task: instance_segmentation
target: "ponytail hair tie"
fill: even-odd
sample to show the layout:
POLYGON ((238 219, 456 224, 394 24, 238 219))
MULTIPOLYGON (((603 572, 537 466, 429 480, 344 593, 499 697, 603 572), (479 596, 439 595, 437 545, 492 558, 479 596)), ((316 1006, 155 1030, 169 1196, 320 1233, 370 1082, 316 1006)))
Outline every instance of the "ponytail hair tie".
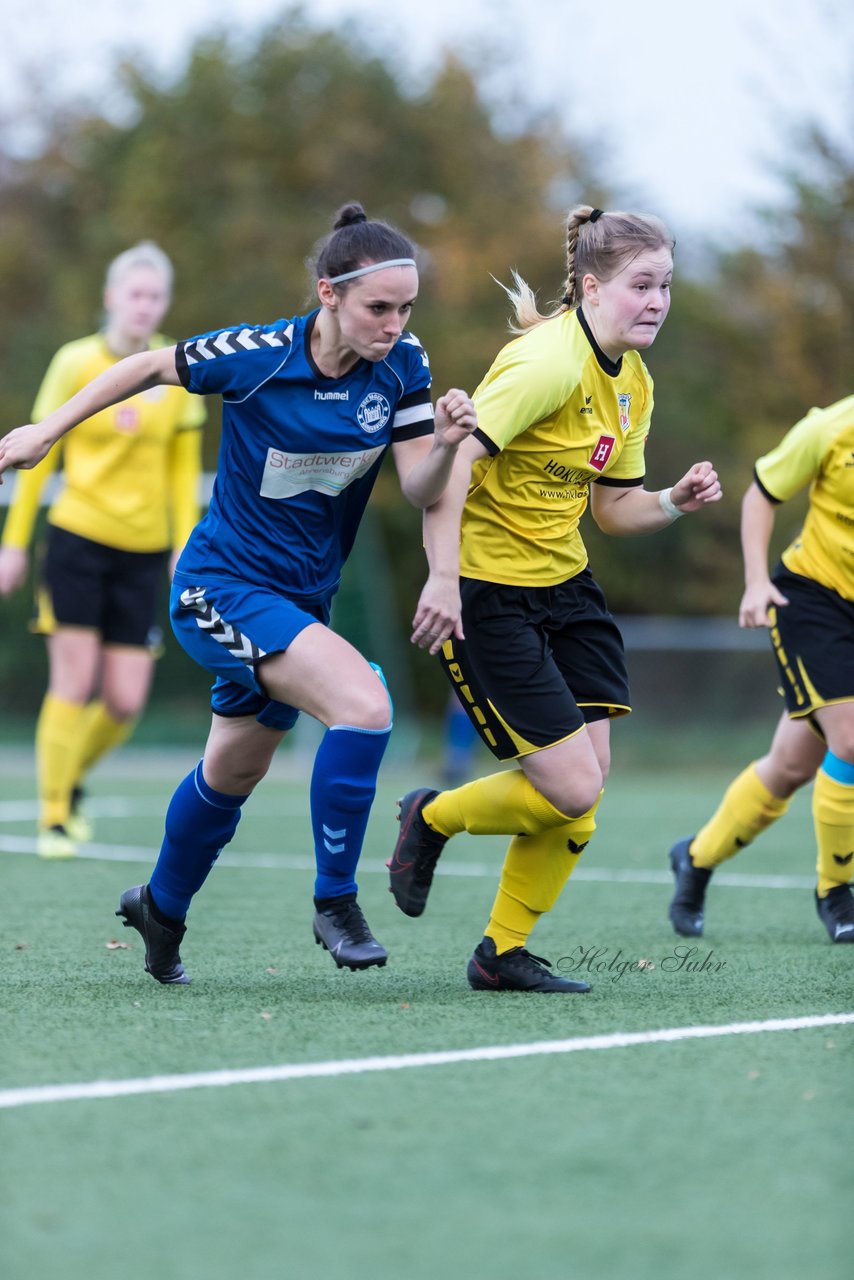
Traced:
POLYGON ((590 223, 594 223, 602 216, 604 211, 598 208, 594 208, 589 216, 588 221, 590 223))

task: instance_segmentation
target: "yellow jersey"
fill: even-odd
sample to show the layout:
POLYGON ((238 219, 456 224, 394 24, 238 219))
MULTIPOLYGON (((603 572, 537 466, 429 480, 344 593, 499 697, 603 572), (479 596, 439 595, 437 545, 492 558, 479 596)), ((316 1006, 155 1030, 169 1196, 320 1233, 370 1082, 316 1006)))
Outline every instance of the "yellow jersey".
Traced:
MULTIPOLYGON (((17 473, 15 488, 3 534, 3 545, 26 549, 31 539, 43 487, 52 473, 61 466, 63 484, 47 515, 49 522, 72 533, 121 550, 149 552, 182 546, 197 521, 201 457, 200 428, 206 417, 203 401, 179 387, 157 386, 93 415, 64 436, 37 467, 17 473)), ((39 422, 120 359, 110 351, 102 333, 68 343, 55 354, 39 391, 33 411, 33 422, 39 422)), ((170 345, 167 339, 157 334, 151 341, 152 348, 170 345)))
POLYGON ((653 408, 653 383, 638 353, 631 350, 615 363, 600 350, 580 309, 544 321, 504 347, 473 395, 478 417, 477 437, 490 453, 475 462, 462 520, 461 575, 511 585, 549 586, 567 580, 586 568, 588 557, 578 528, 593 482, 629 486, 642 484, 645 470, 644 450, 653 408))
POLYGON ((803 528, 783 553, 782 560, 788 569, 835 591, 847 600, 854 600, 854 395, 823 409, 814 408, 790 430, 778 446, 755 462, 755 475, 760 488, 770 500, 776 503, 785 501, 809 484, 809 507, 803 528))

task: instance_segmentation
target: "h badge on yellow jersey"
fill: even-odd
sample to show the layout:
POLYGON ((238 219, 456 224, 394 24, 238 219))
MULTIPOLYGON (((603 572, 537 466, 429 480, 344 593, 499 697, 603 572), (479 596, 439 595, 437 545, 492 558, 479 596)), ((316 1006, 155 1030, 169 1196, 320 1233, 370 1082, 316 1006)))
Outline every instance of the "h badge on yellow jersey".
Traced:
POLYGON ((606 465, 616 442, 615 437, 610 435, 600 435, 591 455, 590 460, 590 465, 597 471, 602 472, 606 465))

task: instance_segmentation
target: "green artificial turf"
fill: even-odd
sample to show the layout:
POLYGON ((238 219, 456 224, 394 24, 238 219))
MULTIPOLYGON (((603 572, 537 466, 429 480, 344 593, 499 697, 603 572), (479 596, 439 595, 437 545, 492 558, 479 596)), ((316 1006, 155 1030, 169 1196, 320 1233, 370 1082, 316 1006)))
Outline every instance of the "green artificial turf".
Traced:
MULTIPOLYGON (((849 1273, 843 1206, 852 1187, 850 1140, 851 1025, 614 1048, 127 1097, 42 1103, 0 1110, 0 1269, 5 1279, 252 1280, 341 1276, 367 1280, 549 1280, 578 1275, 604 1280, 840 1279, 849 1273)), ((162 988, 143 972, 141 939, 113 916, 120 891, 150 873, 178 762, 127 752, 94 780, 93 806, 127 808, 126 816, 98 816, 97 846, 127 860, 45 863, 27 853, 0 852, 1 1088, 408 1054, 849 1012, 854 949, 831 946, 812 904, 813 849, 808 794, 798 795, 788 816, 725 869, 737 883, 711 883, 706 934, 690 956, 667 924, 667 848, 706 818, 732 774, 700 768, 616 772, 579 875, 532 937, 531 949, 590 979, 590 995, 543 997, 470 992, 464 968, 488 915, 503 852, 501 839, 458 837, 443 855, 448 867, 472 874, 439 874, 425 916, 409 921, 394 908, 382 865, 395 838, 394 796, 427 778, 386 776, 381 784, 364 854, 359 901, 391 957, 384 970, 338 971, 311 937, 311 872, 280 860, 311 856, 305 781, 291 763, 265 782, 247 809, 234 844, 194 904, 182 953, 193 982, 188 988, 162 988), (749 876, 787 876, 793 888, 751 887, 749 876)), ((0 792, 0 835, 29 836, 32 823, 8 820, 9 806, 33 796, 26 772, 9 769, 0 792)))

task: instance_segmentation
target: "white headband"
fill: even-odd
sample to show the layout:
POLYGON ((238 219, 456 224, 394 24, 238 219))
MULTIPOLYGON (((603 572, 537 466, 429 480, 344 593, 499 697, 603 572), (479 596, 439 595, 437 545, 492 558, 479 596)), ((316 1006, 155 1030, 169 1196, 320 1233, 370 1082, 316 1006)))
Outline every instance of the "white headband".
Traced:
POLYGON ((368 265, 350 272, 333 277, 328 277, 330 284, 338 284, 382 269, 400 266, 418 266, 413 258, 398 258, 368 265))

